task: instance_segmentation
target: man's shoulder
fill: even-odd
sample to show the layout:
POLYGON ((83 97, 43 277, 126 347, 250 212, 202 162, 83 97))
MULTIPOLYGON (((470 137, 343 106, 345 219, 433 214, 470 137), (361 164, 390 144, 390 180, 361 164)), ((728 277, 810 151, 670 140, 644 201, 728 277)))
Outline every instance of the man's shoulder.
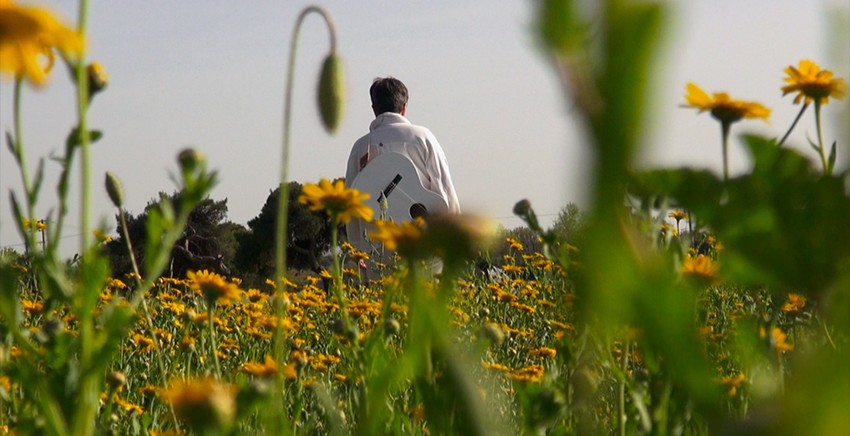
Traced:
POLYGON ((416 124, 399 124, 391 126, 396 129, 399 132, 403 132, 405 136, 415 137, 426 140, 430 142, 434 142, 436 140, 434 135, 430 129, 424 126, 416 124))

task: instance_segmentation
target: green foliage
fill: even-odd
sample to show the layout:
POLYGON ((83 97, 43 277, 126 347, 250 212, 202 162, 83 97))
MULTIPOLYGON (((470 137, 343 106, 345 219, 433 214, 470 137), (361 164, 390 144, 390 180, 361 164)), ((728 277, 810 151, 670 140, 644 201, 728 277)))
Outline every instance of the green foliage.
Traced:
MULTIPOLYGON (((321 263, 322 255, 330 249, 330 221, 326 214, 318 212, 311 212, 308 207, 298 202, 303 185, 294 181, 288 183, 289 189, 286 247, 287 265, 294 270, 303 269, 317 272, 323 267, 329 267, 321 263)), ((242 273, 242 277, 252 283, 260 283, 274 275, 274 253, 275 249, 273 245, 279 198, 279 189, 274 189, 269 195, 258 216, 248 221, 248 231, 238 236, 238 250, 236 258, 236 269, 242 273)))
POLYGON ((850 232, 842 230, 850 220, 850 199, 844 187, 845 175, 826 175, 815 170, 807 159, 792 149, 777 147, 772 141, 755 136, 743 136, 744 141, 754 160, 753 171, 724 183, 708 172, 685 169, 652 171, 635 175, 633 187, 645 195, 665 195, 671 197, 693 212, 724 244, 724 271, 728 279, 752 285, 768 285, 777 292, 786 291, 804 292, 809 295, 819 295, 838 278, 842 267, 850 258, 850 232))
MULTIPOLYGON (((684 169, 629 172, 644 116, 646 83, 664 8, 660 4, 608 0, 590 24, 575 1, 547 0, 537 7, 540 34, 581 114, 596 161, 589 213, 565 206, 552 229, 542 228, 528 200, 518 202, 514 211, 528 226, 501 233, 502 245, 488 254, 501 265, 502 274, 478 274, 473 267, 479 222, 457 217, 431 217, 422 228, 402 236, 420 245, 402 253, 387 276, 370 282, 356 269, 340 270, 337 256, 332 256, 330 280, 319 257, 336 244, 338 231, 323 212, 311 212, 297 201, 302 186, 292 181, 273 193, 247 230, 226 221, 226 202, 207 198, 217 176, 197 150, 184 150, 178 155, 177 194, 149 203, 141 215, 129 216, 117 200, 120 239, 104 249, 84 237, 80 255, 72 262, 61 261, 56 244, 66 211, 69 166, 78 152, 86 181, 89 145, 101 134, 86 127, 86 92, 80 92, 78 127, 69 134, 59 192, 58 227, 41 247, 35 240, 40 227, 33 214, 43 178, 43 160, 29 177, 19 124, 6 137, 22 173, 25 195, 11 202, 16 225, 27 243, 27 253, 0 252, 0 426, 21 434, 138 434, 171 430, 218 434, 289 433, 582 434, 832 433, 848 427, 850 344, 850 207, 845 174, 833 175, 836 146, 827 157, 818 131, 823 175, 798 153, 752 135, 742 137, 754 160, 753 170, 731 180, 704 171, 684 169), (243 291, 236 280, 211 273, 188 279, 160 278, 171 263, 181 276, 198 259, 177 257, 174 250, 187 256, 235 255, 253 290, 243 291), (660 232, 669 202, 686 209, 691 236, 709 249, 696 250, 679 235, 660 232), (279 249, 294 267, 313 270, 295 285, 281 278, 279 249), (421 261, 435 253, 443 257, 443 271, 434 275, 421 261), (641 199, 638 211, 622 207, 625 194, 641 199), (125 280, 112 280, 106 250, 125 280), (332 284, 331 293, 316 286, 325 278, 332 284), (116 257, 118 248, 127 248, 127 258, 116 257), (286 221, 285 233, 273 230, 286 221)), ((21 78, 15 88, 15 119, 20 118, 21 78)), ((344 257, 365 258, 351 249, 344 257)), ((86 210, 88 185, 80 205, 86 210)))
POLYGON ((587 212, 582 210, 574 203, 569 203, 562 208, 552 226, 552 230, 559 240, 565 243, 573 245, 578 245, 580 240, 584 237, 590 223, 590 219, 587 212))
MULTIPOLYGON (((206 197, 189 212, 185 228, 173 249, 168 263, 169 267, 167 273, 170 277, 184 277, 187 271, 206 269, 227 274, 235 258, 237 249, 236 239, 244 230, 241 226, 227 221, 227 200, 216 201, 206 197)), ((177 214, 183 202, 181 192, 176 192, 170 195, 159 193, 159 199, 149 201, 143 212, 137 215, 127 214, 126 219, 127 226, 126 231, 133 245, 135 257, 144 263, 148 234, 148 221, 151 216, 165 216, 167 210, 174 210, 177 214)), ((133 271, 132 264, 126 248, 125 231, 119 214, 116 218, 119 237, 106 244, 105 250, 109 253, 113 277, 121 277, 133 271)), ((144 277, 147 271, 141 270, 144 277)))

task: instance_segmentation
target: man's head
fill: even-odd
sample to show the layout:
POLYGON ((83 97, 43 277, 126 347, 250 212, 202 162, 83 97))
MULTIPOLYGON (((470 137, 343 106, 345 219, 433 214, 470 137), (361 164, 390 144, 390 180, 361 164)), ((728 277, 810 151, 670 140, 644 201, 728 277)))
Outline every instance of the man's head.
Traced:
POLYGON ((392 112, 404 115, 408 98, 408 91, 405 85, 399 80, 392 77, 376 78, 370 88, 370 93, 373 111, 376 116, 386 112, 392 112))

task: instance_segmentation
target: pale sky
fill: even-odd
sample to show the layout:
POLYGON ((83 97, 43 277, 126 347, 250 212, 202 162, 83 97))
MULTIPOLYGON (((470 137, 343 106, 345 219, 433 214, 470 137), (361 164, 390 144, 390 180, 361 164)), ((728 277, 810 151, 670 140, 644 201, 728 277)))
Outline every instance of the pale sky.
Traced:
MULTIPOLYGON (((367 0, 322 2, 337 24, 338 52, 345 64, 348 96, 344 117, 336 136, 328 136, 319 124, 315 100, 316 79, 330 43, 324 23, 318 15, 307 16, 300 35, 295 80, 290 179, 304 183, 343 176, 350 147, 366 131, 373 117, 367 92, 373 78, 390 75, 403 80, 411 92, 407 118, 431 129, 444 148, 463 210, 489 217, 508 228, 522 225, 510 212, 515 202, 527 197, 547 226, 567 202, 585 205, 592 160, 567 97, 563 96, 546 56, 536 47, 531 1, 499 0, 484 3, 441 0, 396 2, 367 0)), ((89 58, 103 64, 110 76, 109 87, 96 98, 89 114, 91 127, 104 131, 104 138, 93 146, 94 217, 114 233, 114 214, 102 185, 104 171, 114 171, 124 183, 127 210, 136 215, 161 191, 171 193, 176 189, 168 174, 174 170, 177 151, 192 145, 206 154, 210 167, 221 173, 211 198, 228 200, 229 220, 244 225, 259 213, 270 191, 279 185, 285 72, 295 19, 308 2, 294 1, 149 0, 143 1, 91 1, 89 58)), ((681 107, 686 82, 694 81, 708 92, 727 91, 735 98, 758 101, 774 109, 769 124, 748 120, 734 126, 733 133, 755 131, 781 137, 800 108, 781 96, 783 68, 807 57, 845 79, 850 75, 848 24, 850 13, 847 0, 702 0, 673 2, 650 96, 650 121, 639 164, 650 167, 690 166, 722 171, 718 125, 709 115, 681 107)), ((71 87, 63 69, 57 67, 45 89, 24 89, 24 138, 31 173, 38 158, 59 155, 76 116, 71 87)), ((0 153, 0 246, 24 247, 11 222, 8 191, 20 192, 20 175, 5 144, 0 153)), ((55 187, 60 167, 48 159, 38 214, 41 219, 56 205, 55 187)), ((825 141, 839 141, 839 161, 850 161, 850 134, 845 120, 842 129, 826 128, 825 141)), ((803 119, 789 142, 815 159, 804 140, 815 136, 811 111, 803 119)), ((0 87, 0 127, 11 131, 12 84, 5 80, 0 87)), ((71 210, 62 251, 77 252, 80 212, 71 210)), ((70 24, 76 21, 76 1, 43 0, 70 24)), ((732 173, 745 171, 749 164, 739 142, 730 144, 732 173)), ((826 120, 847 117, 848 99, 824 107, 826 120)), ((77 175, 70 204, 78 203, 77 175)))

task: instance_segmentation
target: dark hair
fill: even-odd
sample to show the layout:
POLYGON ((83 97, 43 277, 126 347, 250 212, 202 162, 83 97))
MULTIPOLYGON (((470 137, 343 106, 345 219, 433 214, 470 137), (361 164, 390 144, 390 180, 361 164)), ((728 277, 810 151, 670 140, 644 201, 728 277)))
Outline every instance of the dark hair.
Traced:
POLYGON ((374 112, 376 116, 386 112, 401 113, 408 101, 408 91, 405 85, 399 80, 392 77, 375 78, 370 88, 370 95, 374 112))

